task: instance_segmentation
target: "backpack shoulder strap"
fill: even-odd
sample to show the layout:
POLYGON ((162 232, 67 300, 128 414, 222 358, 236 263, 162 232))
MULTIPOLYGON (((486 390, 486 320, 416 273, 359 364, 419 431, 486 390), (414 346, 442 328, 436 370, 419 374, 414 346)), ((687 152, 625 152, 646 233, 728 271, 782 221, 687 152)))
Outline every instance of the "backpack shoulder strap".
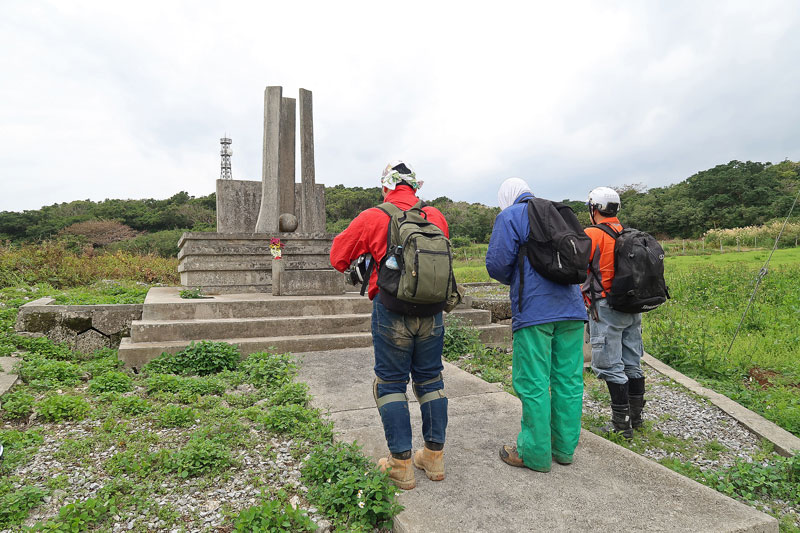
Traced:
POLYGON ((403 212, 400 208, 393 204, 389 202, 385 202, 377 206, 377 208, 387 214, 389 218, 387 226, 386 251, 381 261, 385 258, 389 251, 391 246, 392 217, 402 214, 403 212))
POLYGON ((391 217, 402 212, 402 210, 395 205, 389 202, 385 202, 375 207, 382 211, 391 217))
POLYGON ((621 232, 618 232, 612 228, 608 224, 603 223, 597 224, 590 226, 591 227, 599 229, 610 236, 616 240, 621 234, 621 232))
POLYGON ((371 274, 374 268, 375 262, 374 258, 372 258, 365 272, 364 278, 360 292, 360 296, 364 296, 365 293, 368 287, 371 274))

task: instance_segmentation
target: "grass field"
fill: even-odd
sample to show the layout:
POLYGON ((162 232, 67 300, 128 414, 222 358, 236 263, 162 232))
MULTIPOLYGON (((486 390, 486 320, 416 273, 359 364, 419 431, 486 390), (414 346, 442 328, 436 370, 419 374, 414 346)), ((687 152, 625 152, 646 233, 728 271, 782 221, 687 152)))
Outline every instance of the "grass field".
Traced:
POLYGON ((775 422, 796 435, 800 434, 800 288, 800 248, 776 250, 737 338, 731 347, 734 334, 752 293, 757 276, 769 252, 759 251, 706 256, 667 257, 665 275, 672 297, 670 301, 643 319, 643 330, 646 350, 662 360, 775 422))
MULTIPOLYGON (((666 257, 665 277, 673 298, 658 309, 645 315, 643 322, 645 348, 648 352, 704 384, 770 419, 796 435, 800 434, 800 301, 800 248, 787 248, 775 252, 739 334, 729 353, 728 348, 750 297, 758 274, 769 254, 767 250, 666 257)), ((459 282, 491 281, 484 267, 486 245, 477 245, 456 252, 455 274, 459 282)))

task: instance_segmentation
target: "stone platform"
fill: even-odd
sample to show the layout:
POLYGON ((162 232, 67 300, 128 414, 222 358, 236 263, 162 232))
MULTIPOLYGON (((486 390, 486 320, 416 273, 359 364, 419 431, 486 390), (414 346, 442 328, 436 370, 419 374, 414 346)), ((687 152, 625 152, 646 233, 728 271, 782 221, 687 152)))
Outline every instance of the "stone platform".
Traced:
POLYGON ((289 278, 297 280, 292 286, 299 287, 305 284, 316 294, 341 294, 343 290, 342 275, 331 267, 329 257, 333 236, 325 233, 285 233, 279 232, 268 234, 236 233, 185 232, 179 241, 178 269, 183 287, 200 288, 205 292, 211 294, 254 292, 271 292, 273 280, 272 265, 273 260, 269 248, 271 238, 279 238, 284 245, 282 265, 289 278), (300 271, 302 275, 291 276, 300 271))
MULTIPOLYGON (((590 532, 607 531, 778 532, 777 520, 680 475, 652 461, 584 430, 572 466, 553 465, 552 472, 545 474, 506 465, 497 456, 501 445, 515 442, 522 411, 519 400, 488 383, 445 362, 445 391, 449 399, 449 423, 445 450, 446 480, 430 482, 421 471, 416 470, 417 489, 401 491, 400 502, 406 509, 395 518, 394 531, 425 533, 551 531, 590 532)), ((299 379, 309 384, 314 406, 330 412, 339 440, 360 442, 365 453, 377 459, 388 453, 371 389, 373 356, 370 348, 298 354, 301 360, 299 379), (346 386, 342 386, 342 376, 346 376, 346 386)), ((412 399, 411 408, 415 450, 422 445, 419 410, 412 399)))
MULTIPOLYGON (((122 339, 119 349, 119 357, 128 367, 138 368, 163 352, 178 352, 194 341, 205 340, 223 341, 238 345, 243 354, 267 350, 300 352, 339 348, 359 348, 372 346, 371 321, 372 301, 355 293, 347 293, 336 296, 275 296, 265 293, 224 294, 202 299, 181 299, 178 287, 154 287, 148 293, 142 311, 142 320, 132 321, 130 337, 122 339)), ((492 324, 490 311, 460 308, 452 312, 477 328, 484 343, 496 345, 510 344, 511 335, 510 326, 492 324)))

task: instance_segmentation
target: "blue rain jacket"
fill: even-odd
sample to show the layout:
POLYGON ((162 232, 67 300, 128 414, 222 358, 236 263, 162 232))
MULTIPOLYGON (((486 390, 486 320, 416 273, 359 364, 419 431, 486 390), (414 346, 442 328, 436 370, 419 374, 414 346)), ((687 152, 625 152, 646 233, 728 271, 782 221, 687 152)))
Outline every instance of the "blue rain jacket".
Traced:
POLYGON ((565 320, 587 320, 587 315, 579 285, 563 285, 544 278, 534 270, 526 257, 523 262, 523 274, 525 278, 523 290, 524 305, 522 313, 519 312, 519 276, 518 253, 521 244, 526 241, 530 229, 525 198, 532 197, 531 193, 523 193, 516 199, 515 203, 499 213, 494 224, 486 258, 486 267, 489 274, 493 279, 510 286, 510 293, 513 331, 529 326, 565 320))

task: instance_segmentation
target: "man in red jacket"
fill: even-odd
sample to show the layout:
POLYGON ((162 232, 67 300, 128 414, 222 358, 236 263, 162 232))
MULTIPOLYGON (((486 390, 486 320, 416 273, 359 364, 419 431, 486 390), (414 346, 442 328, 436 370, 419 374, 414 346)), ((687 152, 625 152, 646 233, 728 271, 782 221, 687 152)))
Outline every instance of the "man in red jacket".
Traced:
MULTIPOLYGON (((391 469, 389 475, 398 487, 408 490, 415 487, 414 471, 412 465, 412 436, 406 391, 410 374, 415 394, 419 401, 423 424, 422 431, 426 446, 414 454, 413 465, 425 471, 430 480, 444 480, 443 448, 447 423, 447 399, 444 393, 442 354, 444 337, 443 304, 404 306, 397 299, 380 292, 377 283, 378 266, 386 254, 389 214, 376 207, 361 212, 342 233, 334 239, 330 254, 331 265, 342 273, 356 258, 369 253, 375 266, 370 275, 368 296, 373 302, 372 331, 375 359, 374 369, 376 376, 373 389, 390 453, 388 457, 379 460, 382 470, 391 469)), ((381 181, 384 200, 405 211, 421 202, 415 193, 423 185, 409 164, 397 160, 389 163, 382 173, 381 181)), ((431 221, 449 237, 447 222, 441 212, 434 207, 424 206, 423 210, 431 221)))

